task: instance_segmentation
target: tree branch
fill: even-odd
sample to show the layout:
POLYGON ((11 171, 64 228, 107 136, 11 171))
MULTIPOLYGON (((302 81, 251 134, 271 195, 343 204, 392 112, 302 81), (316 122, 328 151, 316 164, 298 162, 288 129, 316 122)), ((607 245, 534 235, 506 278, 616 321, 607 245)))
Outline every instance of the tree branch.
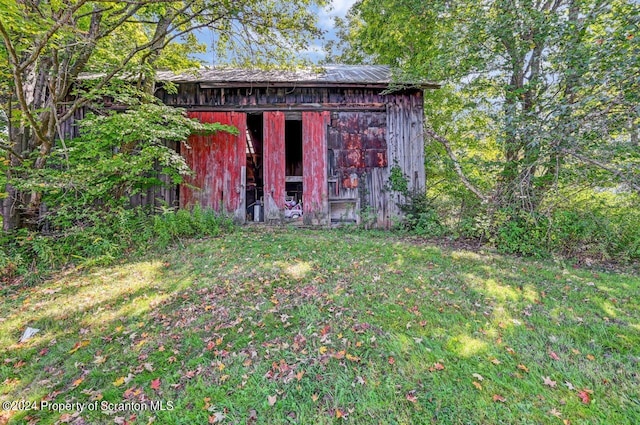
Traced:
POLYGON ((489 203, 489 198, 485 195, 474 185, 469 180, 464 173, 455 154, 452 149, 448 140, 444 137, 439 135, 431 127, 425 127, 425 134, 429 137, 443 145, 449 157, 453 163, 455 171, 465 187, 479 198, 484 203, 489 203))
POLYGON ((609 167, 608 165, 594 159, 585 156, 578 153, 573 150, 569 149, 561 149, 562 153, 569 155, 581 161, 595 166, 609 172, 622 181, 628 184, 635 190, 640 194, 640 184, 639 184, 619 170, 609 167))
POLYGON ((2 22, 0 22, 0 33, 4 41, 5 46, 9 55, 9 61, 13 69, 14 79, 18 101, 23 112, 32 127, 37 139, 40 143, 44 142, 43 134, 30 110, 24 95, 24 88, 21 73, 19 70, 19 60, 17 54, 9 36, 2 22))

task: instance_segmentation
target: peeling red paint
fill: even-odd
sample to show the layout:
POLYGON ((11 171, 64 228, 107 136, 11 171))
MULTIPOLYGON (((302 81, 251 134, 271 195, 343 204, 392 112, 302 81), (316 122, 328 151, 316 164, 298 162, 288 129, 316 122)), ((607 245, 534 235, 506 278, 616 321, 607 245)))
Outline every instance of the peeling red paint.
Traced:
POLYGON ((327 149, 327 127, 330 120, 330 113, 326 111, 320 112, 302 112, 303 138, 303 201, 305 218, 311 217, 315 214, 321 214, 326 213, 328 196, 326 159, 327 149))
POLYGON ((277 209, 283 210, 286 192, 285 187, 285 116, 282 111, 264 112, 264 152, 263 156, 264 160, 264 185, 265 201, 269 195, 269 202, 273 201, 277 209))
POLYGON ((190 208, 197 204, 205 208, 211 208, 217 211, 235 212, 242 207, 241 203, 243 189, 241 185, 241 168, 246 165, 245 145, 246 114, 236 112, 189 112, 189 117, 196 118, 205 123, 211 123, 218 122, 235 126, 239 131, 238 137, 224 132, 219 132, 212 135, 200 135, 190 136, 188 142, 190 148, 182 147, 181 152, 190 168, 194 171, 195 176, 186 178, 185 183, 180 186, 180 208, 190 208))
POLYGON ((361 149, 362 147, 362 136, 359 134, 355 133, 350 133, 345 135, 345 144, 344 148, 348 150, 354 150, 361 149))
POLYGON ((354 173, 344 178, 342 183, 344 188, 350 189, 359 187, 358 186, 358 179, 357 174, 354 173))
POLYGON ((367 167, 376 167, 381 168, 387 166, 387 154, 386 150, 370 149, 366 151, 366 158, 365 160, 367 167))

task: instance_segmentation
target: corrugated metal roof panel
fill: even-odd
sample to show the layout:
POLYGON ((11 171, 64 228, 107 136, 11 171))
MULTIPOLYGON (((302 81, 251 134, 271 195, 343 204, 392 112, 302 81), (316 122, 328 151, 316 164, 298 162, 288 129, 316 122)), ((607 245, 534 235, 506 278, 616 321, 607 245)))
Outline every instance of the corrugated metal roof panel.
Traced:
MULTIPOLYGON (((157 76, 158 81, 166 81, 176 83, 200 83, 204 86, 208 85, 215 86, 232 86, 236 84, 269 84, 280 85, 284 84, 325 85, 329 84, 354 85, 389 85, 393 80, 392 70, 387 66, 377 65, 326 65, 321 67, 290 70, 272 70, 250 69, 220 68, 208 68, 177 74, 170 71, 158 71, 157 76)), ((415 85, 438 87, 434 83, 418 83, 415 85)))

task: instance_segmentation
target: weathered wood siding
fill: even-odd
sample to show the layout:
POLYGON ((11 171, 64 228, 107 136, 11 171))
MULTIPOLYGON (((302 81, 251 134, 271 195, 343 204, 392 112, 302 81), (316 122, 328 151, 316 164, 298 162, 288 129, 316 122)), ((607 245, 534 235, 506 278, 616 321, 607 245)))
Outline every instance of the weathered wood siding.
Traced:
POLYGON ((194 135, 189 138, 189 148, 182 147, 181 152, 190 167, 195 173, 194 177, 186 179, 186 184, 180 185, 180 207, 189 208, 197 204, 203 207, 231 213, 240 221, 244 221, 245 214, 244 205, 244 191, 242 171, 246 164, 246 114, 237 112, 198 112, 190 111, 189 116, 207 123, 218 122, 235 126, 240 131, 238 136, 222 132, 211 135, 194 135))
POLYGON ((327 129, 330 119, 330 114, 327 110, 320 112, 302 112, 302 129, 303 169, 303 194, 304 220, 306 224, 328 224, 328 204, 327 169, 326 159, 327 155, 327 129))
MULTIPOLYGON (((397 164, 408 179, 410 191, 422 190, 425 186, 423 131, 423 99, 421 90, 408 90, 385 94, 378 88, 321 87, 278 87, 202 88, 198 83, 178 84, 178 93, 170 94, 160 89, 157 94, 168 105, 188 108, 192 116, 206 116, 221 122, 233 124, 240 121, 229 118, 231 111, 239 117, 243 110, 264 112, 264 169, 265 211, 268 216, 282 210, 285 191, 284 176, 285 172, 284 117, 283 111, 302 111, 303 139, 303 202, 306 223, 324 224, 330 221, 358 221, 364 209, 373 214, 373 226, 390 227, 401 214, 398 205, 406 200, 398 193, 388 188, 391 168, 397 164)), ((237 199, 224 200, 225 193, 229 194, 232 181, 240 180, 228 174, 227 165, 215 155, 215 148, 207 147, 190 154, 197 173, 206 175, 196 177, 195 183, 203 188, 203 194, 195 195, 183 187, 180 191, 182 207, 201 200, 203 205, 218 209, 233 207, 237 199)), ((244 164, 244 131, 246 119, 241 121, 242 155, 230 162, 239 170, 244 164)), ((205 140, 195 139, 202 145, 205 140)))
POLYGON ((329 168, 329 199, 331 218, 333 222, 348 221, 358 221, 359 217, 357 213, 363 208, 370 207, 375 213, 384 212, 384 203, 379 190, 372 191, 368 180, 375 169, 387 167, 386 116, 386 112, 370 111, 362 112, 339 112, 333 113, 329 130, 328 146, 329 168))
POLYGON ((157 90, 156 95, 167 105, 206 110, 229 110, 229 108, 236 110, 259 110, 265 108, 285 109, 298 108, 312 110, 340 108, 349 109, 364 109, 377 108, 383 111, 389 95, 382 95, 380 89, 368 88, 343 88, 339 87, 323 88, 304 88, 288 87, 284 88, 254 87, 232 88, 201 88, 199 84, 179 84, 177 93, 171 95, 161 88, 157 90))
POLYGON ((263 159, 264 199, 265 217, 268 219, 278 219, 281 212, 284 208, 285 194, 285 114, 280 111, 270 111, 263 114, 263 159))
POLYGON ((389 190, 389 180, 392 166, 398 165, 407 177, 410 191, 419 191, 425 187, 422 96, 420 92, 390 95, 386 96, 387 104, 386 111, 339 112, 333 113, 329 133, 328 150, 329 166, 329 203, 331 207, 331 217, 333 221, 359 220, 350 213, 354 209, 361 211, 367 208, 375 217, 375 225, 379 227, 390 227, 401 214, 397 204, 406 201, 399 193, 389 190))
MULTIPOLYGON (((394 96, 387 104, 387 119, 388 131, 387 144, 389 166, 382 177, 385 181, 389 181, 391 167, 398 164, 408 181, 408 188, 410 192, 418 192, 425 189, 424 142, 424 124, 423 97, 421 92, 394 96)), ((401 215, 398 205, 405 202, 405 198, 396 192, 386 192, 387 210, 384 225, 389 226, 395 218, 401 215)))

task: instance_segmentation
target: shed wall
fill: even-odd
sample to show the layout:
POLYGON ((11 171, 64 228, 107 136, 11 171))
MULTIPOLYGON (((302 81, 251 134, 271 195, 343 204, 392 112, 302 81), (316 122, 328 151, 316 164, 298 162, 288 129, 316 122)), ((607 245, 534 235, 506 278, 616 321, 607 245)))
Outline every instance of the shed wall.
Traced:
MULTIPOLYGON (((169 94, 160 89, 158 95, 167 105, 187 107, 191 116, 206 117, 226 117, 231 110, 236 117, 250 111, 264 112, 264 136, 265 203, 266 211, 280 209, 283 196, 275 196, 283 190, 281 159, 284 148, 284 111, 302 111, 303 131, 304 206, 306 222, 318 224, 333 221, 357 221, 361 219, 360 211, 367 209, 373 226, 389 228, 401 214, 397 204, 406 201, 401 194, 389 190, 388 185, 392 167, 398 165, 407 178, 410 191, 422 190, 425 186, 423 131, 423 99, 421 90, 408 90, 384 95, 378 88, 350 88, 338 87, 316 88, 270 88, 266 87, 220 88, 202 88, 197 84, 180 84, 177 94, 169 94)), ((224 184, 228 185, 223 163, 217 160, 209 160, 213 169, 194 157, 200 172, 206 173, 207 177, 194 183, 203 185, 203 192, 212 191, 207 185, 217 185, 211 180, 223 176, 224 184)), ((203 205, 219 209, 219 204, 206 194, 203 205)), ((194 197, 181 190, 180 197, 188 196, 186 203, 192 202, 194 197)), ((214 199, 224 190, 215 188, 214 199)), ((243 136, 246 119, 241 122, 243 136)), ((211 151, 211 146, 199 154, 211 151)), ((246 141, 242 138, 243 149, 246 141)))
POLYGON ((245 113, 229 112, 192 112, 188 115, 206 123, 219 122, 237 127, 239 131, 238 136, 223 132, 219 132, 212 135, 198 135, 190 136, 188 142, 189 148, 183 148, 181 152, 187 163, 196 175, 186 179, 185 184, 180 185, 180 208, 192 208, 196 203, 203 207, 231 213, 238 219, 243 221, 245 216, 244 199, 243 171, 246 166, 246 117, 245 113))

